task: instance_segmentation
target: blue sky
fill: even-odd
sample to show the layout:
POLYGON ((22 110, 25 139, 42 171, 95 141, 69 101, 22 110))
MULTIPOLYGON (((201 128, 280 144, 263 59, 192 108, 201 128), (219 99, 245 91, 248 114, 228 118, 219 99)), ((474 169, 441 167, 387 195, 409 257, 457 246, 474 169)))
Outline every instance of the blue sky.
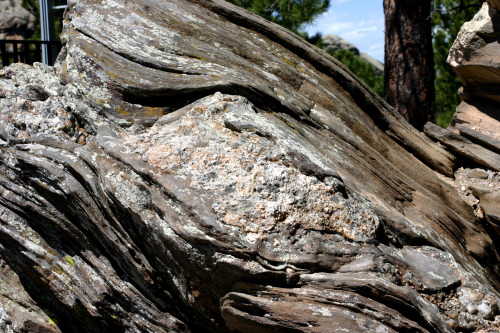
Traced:
POLYGON ((335 34, 343 38, 358 47, 360 51, 366 53, 383 62, 384 54, 384 25, 383 0, 332 0, 328 12, 319 17, 314 24, 304 29, 311 35, 319 32, 324 35, 331 34, 335 34))

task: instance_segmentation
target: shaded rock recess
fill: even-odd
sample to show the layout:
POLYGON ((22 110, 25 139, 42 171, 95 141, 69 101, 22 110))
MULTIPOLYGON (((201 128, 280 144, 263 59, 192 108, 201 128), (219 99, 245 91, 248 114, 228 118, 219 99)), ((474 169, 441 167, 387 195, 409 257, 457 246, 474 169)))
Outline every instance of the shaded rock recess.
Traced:
POLYGON ((55 66, 13 64, 0 72, 0 330, 8 332, 412 332, 495 331, 500 325, 498 291, 500 286, 498 236, 457 188, 452 177, 462 161, 405 122, 403 118, 332 57, 278 26, 220 0, 76 0, 68 1, 63 37, 64 47, 55 66))

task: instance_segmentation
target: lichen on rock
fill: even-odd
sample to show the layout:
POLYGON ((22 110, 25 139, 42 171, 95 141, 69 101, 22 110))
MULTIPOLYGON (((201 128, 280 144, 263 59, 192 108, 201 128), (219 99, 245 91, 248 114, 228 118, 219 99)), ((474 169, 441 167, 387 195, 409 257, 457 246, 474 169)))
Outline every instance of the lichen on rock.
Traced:
POLYGON ((120 1, 70 1, 65 13, 64 46, 55 67, 15 64, 0 71, 0 270, 0 328, 8 331, 87 332, 233 332, 276 331, 329 332, 335 327, 352 332, 381 331, 451 332, 455 329, 497 329, 500 279, 496 238, 477 218, 477 209, 466 204, 471 196, 461 197, 451 177, 458 162, 454 156, 403 121, 401 117, 333 58, 287 31, 222 0, 120 1))
MULTIPOLYGON (((365 241, 374 238, 378 222, 376 214, 368 208, 368 204, 363 204, 346 197, 345 189, 338 189, 339 179, 327 174, 307 175, 301 172, 289 151, 301 149, 310 156, 309 161, 316 159, 320 163, 324 157, 311 145, 307 145, 292 128, 280 128, 275 117, 258 113, 249 101, 238 96, 216 94, 176 112, 182 113, 177 120, 170 122, 159 120, 159 124, 138 135, 129 136, 124 143, 160 172, 173 173, 186 180, 186 185, 211 193, 213 203, 212 207, 219 218, 229 225, 238 227, 251 242, 258 242, 263 234, 278 232, 283 229, 301 228, 339 234, 349 240, 365 241), (235 116, 244 117, 248 119, 239 118, 239 129, 232 122, 235 116)), ((320 166, 313 165, 319 170, 320 166)))

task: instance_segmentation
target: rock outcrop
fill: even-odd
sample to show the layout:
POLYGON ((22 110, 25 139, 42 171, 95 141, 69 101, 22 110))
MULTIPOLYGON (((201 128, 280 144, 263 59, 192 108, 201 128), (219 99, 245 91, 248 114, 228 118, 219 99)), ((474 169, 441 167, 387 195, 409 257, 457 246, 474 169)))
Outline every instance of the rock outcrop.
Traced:
POLYGON ((374 58, 368 54, 361 52, 359 57, 371 65, 375 68, 375 74, 378 75, 382 75, 384 71, 384 64, 378 60, 374 58))
POLYGON ((463 84, 460 93, 462 100, 449 128, 462 132, 464 136, 473 138, 489 137, 489 141, 496 146, 496 151, 500 150, 500 113, 497 108, 500 101, 498 87, 500 80, 500 59, 498 55, 500 50, 498 45, 500 29, 500 20, 498 3, 492 0, 484 3, 481 9, 474 18, 463 26, 450 52, 448 60, 460 78, 463 84))
POLYGON ((359 51, 359 50, 356 46, 342 38, 336 35, 329 34, 322 37, 322 42, 326 51, 335 52, 341 50, 345 50, 350 52, 359 57, 365 61, 372 66, 375 70, 375 75, 382 75, 384 71, 384 64, 376 59, 365 53, 359 51))
POLYGON ((35 29, 35 18, 31 13, 21 6, 21 0, 4 0, 0 2, 0 39, 20 40, 31 37, 35 29))
POLYGON ((334 52, 340 50, 345 50, 350 52, 357 56, 361 55, 359 50, 356 46, 349 42, 339 36, 331 34, 329 34, 322 37, 322 42, 324 45, 324 49, 327 51, 332 51, 334 52))
POLYGON ((500 323, 498 314, 500 278, 497 236, 450 183, 458 162, 454 156, 404 121, 402 117, 333 58, 282 28, 221 0, 152 0, 116 1, 68 0, 63 37, 64 47, 55 66, 13 64, 0 72, 0 330, 15 332, 314 332, 451 332, 457 330, 497 330, 500 323))
MULTIPOLYGON (((500 8, 498 1, 489 1, 484 3, 480 10, 471 21, 464 24, 456 39, 449 54, 448 61, 461 79, 463 86, 459 91, 462 102, 458 107, 450 124, 447 129, 442 129, 432 124, 427 124, 424 131, 429 136, 444 145, 467 165, 467 160, 474 165, 494 171, 500 171, 500 114, 499 107, 500 63, 499 52, 500 16, 498 12, 500 8)), ((462 194, 472 198, 478 215, 486 220, 496 233, 500 235, 500 186, 494 179, 494 174, 486 174, 487 184, 479 184, 475 182, 467 182, 462 190, 462 194)), ((460 177, 471 178, 477 178, 464 176, 467 172, 478 173, 469 168, 464 171, 460 171, 460 177)))

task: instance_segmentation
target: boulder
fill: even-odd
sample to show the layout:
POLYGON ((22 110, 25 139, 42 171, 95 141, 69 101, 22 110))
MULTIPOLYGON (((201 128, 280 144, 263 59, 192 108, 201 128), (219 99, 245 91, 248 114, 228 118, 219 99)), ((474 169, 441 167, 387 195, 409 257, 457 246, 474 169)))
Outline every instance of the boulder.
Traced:
POLYGON ((328 52, 335 52, 341 50, 345 50, 350 52, 359 57, 365 61, 372 66, 375 70, 375 75, 382 75, 384 71, 384 64, 369 55, 365 53, 360 52, 358 48, 349 42, 336 35, 330 34, 322 37, 323 48, 328 52))
POLYGON ((481 196, 480 197, 481 206, 484 212, 486 219, 490 225, 494 228, 496 232, 500 235, 500 191, 492 191, 491 193, 487 193, 481 196))
MULTIPOLYGON (((464 86, 458 91, 462 101, 456 110, 448 129, 441 129, 431 123, 427 124, 424 130, 426 134, 449 149, 469 167, 479 166, 486 167, 490 171, 482 173, 484 181, 479 182, 468 182, 464 188, 470 189, 471 193, 461 193, 466 196, 473 196, 467 200, 475 206, 476 215, 491 229, 493 233, 500 234, 500 223, 499 219, 500 203, 500 188, 496 181, 500 165, 500 114, 499 110, 500 98, 500 59, 498 55, 500 51, 500 27, 499 2, 495 0, 487 0, 472 20, 463 25, 450 51, 448 61, 460 78, 464 86)), ((466 172, 461 171, 457 174, 457 178, 463 178, 459 182, 473 177, 475 171, 465 168, 466 172)))
MULTIPOLYGON (((498 110, 495 106, 499 103, 486 103, 481 100, 463 100, 456 109, 456 110, 449 128, 452 130, 458 129, 460 131, 473 131, 478 132, 479 135, 483 137, 488 137, 487 141, 491 141, 495 142, 500 141, 500 134, 498 130, 500 127, 500 117, 498 114, 498 110)), ((482 140, 484 143, 485 139, 482 140)))
POLYGON ((460 78, 463 84, 460 95, 463 100, 452 120, 451 129, 458 123, 498 140, 500 139, 500 113, 497 106, 500 101, 498 86, 500 82, 500 60, 498 56, 500 49, 498 42, 500 30, 500 20, 496 1, 489 1, 484 3, 480 10, 473 19, 463 25, 450 51, 448 61, 460 78))
POLYGON ((333 58, 283 28, 221 0, 152 0, 118 1, 71 0, 65 13, 64 45, 55 66, 14 64, 0 71, 0 265, 0 330, 19 332, 278 332, 384 331, 453 332, 454 326, 494 330, 500 284, 500 258, 494 236, 478 221, 473 209, 448 182, 459 162, 456 157, 405 122, 402 117, 333 58))
POLYGON ((382 75, 384 71, 384 64, 378 60, 369 55, 365 53, 361 52, 359 57, 368 63, 375 68, 375 74, 378 75, 382 75))
POLYGON ((34 33, 35 27, 35 17, 21 5, 22 1, 20 0, 4 0, 0 2, 0 39, 10 39, 15 40, 29 38, 34 33))
POLYGON ((448 61, 455 70, 461 79, 465 87, 473 87, 479 85, 493 84, 498 81, 498 72, 497 68, 500 61, 495 51, 497 32, 496 21, 497 11, 490 3, 485 2, 480 10, 471 21, 465 23, 458 35, 450 51, 448 61))
POLYGON ((357 56, 360 56, 360 52, 358 48, 354 45, 346 40, 336 35, 332 34, 330 34, 322 36, 322 41, 324 45, 324 49, 327 51, 331 51, 335 52, 341 50, 345 50, 350 52, 357 56))
POLYGON ((429 122, 424 126, 424 133, 442 144, 458 155, 463 157, 470 161, 486 167, 495 171, 500 171, 500 154, 499 154, 472 141, 461 135, 457 134, 450 130, 439 127, 439 126, 429 122))

